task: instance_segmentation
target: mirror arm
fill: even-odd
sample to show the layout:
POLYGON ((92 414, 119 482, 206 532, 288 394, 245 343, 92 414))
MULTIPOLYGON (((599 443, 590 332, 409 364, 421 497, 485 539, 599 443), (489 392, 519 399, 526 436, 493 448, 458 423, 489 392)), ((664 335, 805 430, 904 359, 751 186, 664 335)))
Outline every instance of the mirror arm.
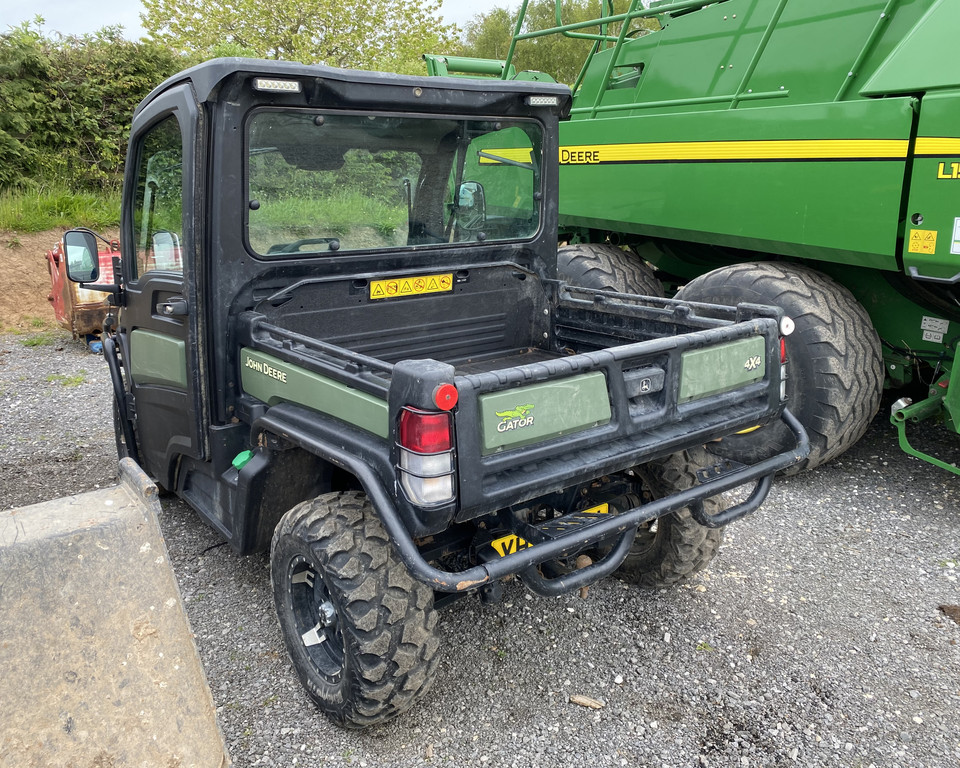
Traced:
POLYGON ((84 289, 89 290, 98 291, 111 294, 111 304, 115 306, 117 305, 116 297, 120 295, 122 291, 122 287, 117 284, 105 284, 83 283, 79 283, 79 286, 84 289))
POLYGON ((112 247, 113 247, 115 241, 109 240, 101 235, 97 232, 86 227, 76 227, 75 230, 80 231, 88 232, 94 236, 97 239, 103 242, 112 247))

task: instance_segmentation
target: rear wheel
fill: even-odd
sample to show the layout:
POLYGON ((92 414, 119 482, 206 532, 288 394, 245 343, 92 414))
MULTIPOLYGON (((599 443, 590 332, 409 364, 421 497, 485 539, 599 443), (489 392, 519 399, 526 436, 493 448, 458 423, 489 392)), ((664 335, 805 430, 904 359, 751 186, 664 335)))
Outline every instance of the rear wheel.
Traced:
POLYGON ((326 494, 292 508, 281 520, 274 533, 271 552, 271 569, 274 597, 281 630, 294 667, 309 696, 332 721, 344 727, 359 728, 382 722, 405 710, 427 692, 435 672, 439 642, 435 632, 436 617, 432 589, 414 580, 392 549, 390 542, 365 495, 358 492, 326 494))
POLYGON ((558 269, 561 278, 573 285, 593 289, 660 297, 664 296, 663 287, 653 271, 637 254, 606 244, 587 243, 560 247, 558 251, 558 269))
MULTIPOLYGON (((797 326, 786 340, 787 364, 787 406, 807 430, 811 445, 809 458, 785 471, 787 475, 818 466, 840 454, 861 438, 879 408, 883 383, 882 351, 879 338, 865 309, 846 288, 820 272, 801 265, 774 263, 744 263, 718 269, 694 279, 677 294, 677 298, 725 304, 748 302, 779 305, 797 326)), ((784 423, 776 422, 753 432, 725 438, 710 449, 728 458, 751 464, 794 446, 794 438, 784 423)))
MULTIPOLYGON (((655 520, 639 529, 630 552, 618 571, 618 575, 627 580, 649 588, 675 584, 704 569, 716 555, 723 540, 723 528, 708 528, 695 521, 688 508, 684 508, 655 520)), ((697 448, 673 454, 665 459, 654 461, 636 468, 645 490, 654 499, 692 488, 699 482, 695 471, 716 462, 705 449, 697 448)), ((726 509, 725 500, 719 496, 704 499, 704 511, 708 514, 717 514, 726 509)))

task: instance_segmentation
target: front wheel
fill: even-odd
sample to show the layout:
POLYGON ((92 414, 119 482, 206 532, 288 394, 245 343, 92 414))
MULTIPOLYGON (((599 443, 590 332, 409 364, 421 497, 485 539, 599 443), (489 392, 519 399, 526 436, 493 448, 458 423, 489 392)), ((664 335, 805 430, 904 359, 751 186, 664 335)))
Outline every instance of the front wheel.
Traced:
POLYGON ((271 573, 275 603, 283 638, 296 671, 311 700, 335 723, 346 728, 361 728, 385 721, 411 706, 428 691, 435 672, 439 642, 435 632, 436 619, 432 589, 413 579, 394 552, 386 533, 364 494, 356 492, 326 494, 298 505, 283 516, 275 531, 271 551, 271 573))
MULTIPOLYGON (((705 568, 716 555, 723 540, 723 528, 708 528, 698 523, 692 516, 689 509, 685 508, 659 518, 639 528, 629 554, 617 572, 620 577, 644 587, 669 586, 680 582, 705 568)), ((697 470, 714 464, 715 460, 705 449, 695 448, 673 454, 666 458, 637 467, 635 471, 642 482, 645 494, 656 500, 698 485, 697 470)), ((704 511, 712 516, 726 510, 726 502, 720 495, 703 500, 704 511)))

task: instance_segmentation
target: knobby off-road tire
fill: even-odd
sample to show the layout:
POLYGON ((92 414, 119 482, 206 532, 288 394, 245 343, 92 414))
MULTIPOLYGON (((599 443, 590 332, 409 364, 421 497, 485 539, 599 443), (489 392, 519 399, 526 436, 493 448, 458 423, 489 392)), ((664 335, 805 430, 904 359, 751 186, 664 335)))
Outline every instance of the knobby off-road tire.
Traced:
MULTIPOLYGON (((704 569, 716 555, 723 540, 724 532, 722 528, 713 529, 700 525, 691 515, 689 509, 685 508, 662 517, 639 529, 629 554, 617 572, 621 578, 645 587, 656 587, 673 585, 704 569)), ((699 485, 696 470, 715 463, 715 459, 703 448, 694 448, 639 466, 635 470, 651 499, 657 499, 699 485)), ((717 514, 726 509, 726 502, 721 496, 704 499, 704 509, 707 514, 717 514)))
POLYGON ((271 551, 271 572, 274 595, 281 630, 294 667, 309 696, 334 723, 349 728, 360 728, 385 721, 406 709, 426 693, 434 677, 439 642, 435 632, 436 618, 432 590, 414 579, 394 552, 384 529, 364 494, 357 492, 326 494, 292 508, 281 520, 274 533, 271 551))
MULTIPOLYGON (((785 471, 788 475, 819 466, 845 451, 861 438, 879 408, 883 383, 883 367, 880 340, 865 309, 846 288, 820 272, 802 265, 760 262, 723 267, 694 279, 678 293, 677 298, 726 304, 746 302, 779 305, 797 326, 786 340, 787 364, 787 406, 806 428, 812 449, 807 460, 785 471)), ((781 421, 747 434, 728 437, 710 448, 719 455, 750 464, 792 447, 795 439, 781 421)))
POLYGON ((575 286, 601 290, 612 290, 618 292, 660 297, 664 296, 663 286, 649 267, 634 253, 606 244, 590 244, 565 245, 558 249, 558 269, 561 279, 575 286))

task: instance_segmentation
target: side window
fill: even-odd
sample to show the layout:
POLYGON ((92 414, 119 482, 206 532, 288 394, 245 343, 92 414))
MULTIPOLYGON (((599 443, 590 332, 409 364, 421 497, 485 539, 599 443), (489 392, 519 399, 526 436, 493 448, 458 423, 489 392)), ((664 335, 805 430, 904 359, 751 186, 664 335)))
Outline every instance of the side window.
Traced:
POLYGON ((134 233, 138 277, 155 270, 182 272, 181 252, 182 226, 183 155, 181 131, 176 118, 171 115, 153 127, 142 138, 135 203, 134 233))

